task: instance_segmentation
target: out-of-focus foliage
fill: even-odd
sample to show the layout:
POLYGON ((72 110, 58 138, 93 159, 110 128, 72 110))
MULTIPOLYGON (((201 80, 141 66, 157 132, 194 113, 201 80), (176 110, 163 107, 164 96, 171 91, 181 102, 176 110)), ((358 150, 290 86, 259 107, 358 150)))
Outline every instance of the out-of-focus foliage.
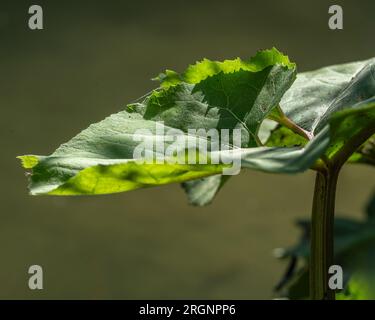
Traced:
MULTIPOLYGON (((365 221, 358 221, 350 219, 338 218, 335 219, 335 263, 339 265, 343 268, 344 278, 344 289, 336 294, 336 299, 362 300, 371 299, 375 299, 375 192, 366 207, 366 217, 365 221)), ((309 275, 308 264, 310 247, 309 238, 310 222, 305 220, 303 221, 298 221, 298 227, 302 230, 302 234, 299 243, 293 247, 284 249, 278 249, 275 251, 280 258, 289 260, 288 268, 284 276, 276 287, 276 291, 278 295, 292 299, 307 299, 309 294, 309 275)))

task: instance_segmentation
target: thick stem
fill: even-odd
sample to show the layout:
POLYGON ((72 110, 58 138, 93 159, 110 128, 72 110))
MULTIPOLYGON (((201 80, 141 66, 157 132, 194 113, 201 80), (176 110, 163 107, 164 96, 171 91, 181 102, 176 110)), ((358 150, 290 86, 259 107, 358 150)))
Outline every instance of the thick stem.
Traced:
POLYGON ((311 236, 310 274, 310 298, 313 300, 335 300, 335 292, 328 287, 328 269, 333 264, 334 244, 334 219, 335 199, 336 187, 339 170, 331 167, 330 169, 318 172, 316 177, 312 213, 311 236))

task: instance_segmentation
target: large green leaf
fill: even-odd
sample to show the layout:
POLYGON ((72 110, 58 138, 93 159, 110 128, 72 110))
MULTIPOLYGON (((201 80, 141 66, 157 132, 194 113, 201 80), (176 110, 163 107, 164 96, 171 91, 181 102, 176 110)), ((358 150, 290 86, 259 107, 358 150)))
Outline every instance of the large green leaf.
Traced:
MULTIPOLYGON (((361 99, 347 99, 347 95, 328 107, 311 132, 314 138, 307 142, 284 145, 283 139, 271 146, 261 146, 258 136, 260 127, 267 116, 285 118, 276 107, 295 79, 295 65, 275 49, 260 52, 247 62, 238 59, 221 63, 207 60, 189 67, 181 76, 172 71, 161 77, 162 87, 154 91, 141 102, 129 105, 122 111, 88 128, 60 147, 51 156, 21 156, 24 168, 32 170, 30 188, 31 194, 77 195, 82 194, 102 194, 126 191, 144 187, 160 185, 175 182, 186 182, 184 186, 188 193, 190 201, 196 204, 204 204, 210 201, 228 177, 220 175, 230 166, 230 160, 240 160, 241 167, 269 172, 292 173, 304 171, 320 162, 319 157, 327 150, 334 155, 350 142, 351 136, 363 134, 363 127, 372 129, 374 125, 374 103, 372 99, 362 101, 373 93, 373 65, 364 64, 364 71, 359 72, 354 81, 356 90, 362 93, 361 99), (234 145, 217 137, 190 133, 191 129, 223 129, 238 130, 242 133, 240 141, 234 145), (204 143, 209 147, 215 142, 223 147, 221 151, 212 150, 194 155, 200 164, 186 164, 186 157, 190 157, 188 142, 192 139, 204 143), (146 154, 155 156, 154 163, 141 164, 138 157, 134 158, 134 152, 139 146, 141 140, 146 154), (162 142, 162 150, 172 150, 167 158, 167 163, 160 163, 157 158, 161 151, 153 149, 155 141, 162 142), (180 132, 177 140, 169 141, 160 140, 172 130, 180 132), (220 163, 212 160, 220 155, 220 163)), ((292 105, 285 112, 300 125, 293 117, 298 106, 292 105)), ((273 131, 270 141, 278 134, 273 131)), ((308 111, 307 118, 316 113, 308 111)))
MULTIPOLYGON (((150 153, 158 153, 152 149, 154 140, 160 138, 157 128, 167 131, 177 129, 183 132, 178 141, 166 142, 164 148, 186 145, 191 138, 190 129, 237 129, 242 131, 242 139, 234 154, 241 160, 244 167, 270 171, 293 170, 295 160, 302 152, 295 148, 281 150, 273 148, 258 148, 257 133, 264 118, 277 106, 283 95, 295 79, 295 66, 284 56, 275 50, 258 53, 254 58, 247 62, 248 70, 230 69, 211 74, 197 83, 180 82, 156 90, 141 102, 127 106, 126 110, 117 113, 83 131, 67 143, 58 148, 51 156, 21 156, 25 168, 32 169, 30 189, 32 194, 61 194, 65 195, 88 194, 99 194, 126 191, 142 187, 196 179, 221 173, 226 166, 222 163, 215 165, 210 164, 188 165, 172 163, 142 165, 133 159, 133 153, 140 141, 134 141, 134 133, 143 141, 146 148, 150 153)), ((300 157, 300 166, 306 169, 312 164, 313 158, 300 157)), ((195 139, 200 141, 205 138, 195 135, 195 139)), ((225 158, 225 151, 220 154, 225 158)), ((215 154, 208 154, 209 159, 215 154)), ((233 64, 238 64, 238 58, 233 64)))
MULTIPOLYGON (((371 135, 375 130, 373 105, 375 93, 375 58, 364 61, 327 67, 315 71, 299 74, 295 82, 282 98, 280 105, 287 118, 303 129, 312 140, 316 139, 323 130, 327 130, 327 124, 332 121, 330 131, 330 143, 324 155, 329 159, 336 155, 352 140, 364 134, 371 135), (347 110, 336 117, 335 112, 347 110), (365 105, 369 105, 369 108, 360 109, 365 105)), ((219 190, 223 183, 222 179, 215 178, 215 186, 213 180, 201 179, 199 188, 196 187, 196 183, 189 182, 185 183, 185 188, 188 192, 190 199, 195 199, 194 204, 203 205, 211 202, 216 193, 212 190, 219 190)), ((304 146, 308 141, 304 138, 281 125, 273 130, 267 142, 267 146, 278 147, 304 146)), ((374 150, 372 140, 367 143, 350 158, 350 162, 360 162, 370 164, 375 164, 374 150)), ((272 114, 271 118, 278 118, 272 114)))
MULTIPOLYGON (((362 222, 350 219, 339 218, 335 218, 335 264, 339 264, 343 268, 344 276, 344 290, 336 295, 338 299, 375 299, 375 275, 374 271, 375 263, 375 193, 371 199, 366 209, 366 220, 362 222)), ((309 233, 310 225, 310 221, 305 220, 297 222, 299 226, 303 231, 302 236, 299 243, 293 247, 284 249, 278 249, 279 258, 289 259, 290 263, 289 267, 284 277, 277 286, 277 290, 280 295, 289 297, 291 299, 304 299, 308 298, 309 290, 308 262, 310 249, 309 233)))

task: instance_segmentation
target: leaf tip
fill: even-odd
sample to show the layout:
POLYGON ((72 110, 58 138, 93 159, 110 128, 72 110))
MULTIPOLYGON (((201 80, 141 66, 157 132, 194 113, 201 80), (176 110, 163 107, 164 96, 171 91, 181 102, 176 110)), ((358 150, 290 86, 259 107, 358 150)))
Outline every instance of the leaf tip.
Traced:
POLYGON ((20 160, 21 162, 22 167, 25 169, 31 169, 35 167, 39 162, 39 160, 37 156, 31 155, 24 155, 22 156, 17 156, 16 158, 20 160))

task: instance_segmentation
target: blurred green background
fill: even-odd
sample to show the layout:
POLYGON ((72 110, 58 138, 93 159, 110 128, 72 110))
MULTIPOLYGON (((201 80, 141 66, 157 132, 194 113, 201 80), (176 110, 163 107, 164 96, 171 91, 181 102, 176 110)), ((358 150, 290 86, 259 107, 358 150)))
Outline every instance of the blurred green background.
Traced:
MULTIPOLYGON (((375 4, 374 0, 346 1, 278 1, 274 0, 248 1, 38 1, 1 1, 0 6, 0 122, 2 182, 0 186, 0 298, 107 299, 172 298, 268 299, 273 297, 272 289, 286 266, 272 257, 272 248, 292 244, 299 234, 292 222, 298 217, 308 217, 311 204, 314 175, 310 172, 297 176, 272 175, 248 171, 231 179, 210 207, 198 208, 188 206, 182 189, 175 185, 109 196, 72 198, 32 197, 27 195, 26 178, 15 157, 22 154, 48 154, 88 125, 122 109, 127 104, 157 86, 150 79, 166 68, 182 71, 189 64, 204 57, 218 59, 252 56, 257 50, 274 46, 289 55, 303 71, 326 65, 368 58, 375 55, 375 46, 373 37, 375 4), (344 31, 328 30, 328 7, 332 4, 342 4, 344 11, 344 31), (39 263, 44 269, 44 291, 28 290, 28 266, 39 263), (28 9, 31 4, 40 4, 44 10, 44 31, 28 30, 28 9)), ((343 170, 338 184, 337 213, 360 217, 362 208, 374 185, 375 171, 359 165, 343 170)))

